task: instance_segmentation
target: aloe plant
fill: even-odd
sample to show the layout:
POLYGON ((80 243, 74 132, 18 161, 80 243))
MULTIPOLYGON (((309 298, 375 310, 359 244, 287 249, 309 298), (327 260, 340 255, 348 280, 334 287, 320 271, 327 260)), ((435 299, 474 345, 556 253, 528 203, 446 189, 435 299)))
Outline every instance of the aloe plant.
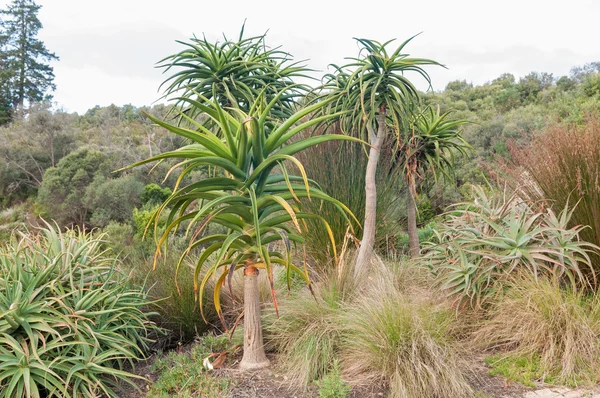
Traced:
POLYGON ((400 144, 403 169, 407 184, 407 214, 409 245, 409 253, 412 258, 419 254, 420 248, 416 222, 416 206, 417 188, 419 181, 425 178, 426 174, 431 174, 435 179, 439 173, 449 178, 453 167, 454 153, 465 154, 470 147, 462 137, 459 127, 469 121, 452 119, 449 112, 441 114, 439 109, 430 106, 415 114, 409 132, 400 144))
MULTIPOLYGON (((297 102, 308 90, 307 86, 294 83, 294 78, 303 77, 308 78, 305 72, 310 71, 300 62, 294 62, 291 55, 278 48, 269 48, 265 41, 266 35, 244 38, 244 25, 237 40, 230 40, 225 35, 222 42, 211 42, 204 38, 193 37, 189 42, 177 41, 187 48, 177 53, 169 56, 158 62, 164 72, 176 71, 161 84, 166 97, 173 96, 189 98, 199 100, 203 97, 216 101, 223 106, 235 106, 247 112, 260 93, 269 101, 276 96, 280 99, 271 109, 271 115, 282 119, 291 116, 295 111, 297 102)), ((195 116, 198 109, 183 101, 178 101, 189 116, 195 116)))
POLYGON ((599 246, 580 240, 580 233, 586 226, 567 227, 573 210, 566 206, 558 215, 549 208, 542 212, 536 212, 531 205, 518 199, 518 193, 498 198, 491 197, 478 187, 473 187, 474 201, 460 204, 447 214, 447 220, 435 234, 435 240, 425 246, 425 260, 436 275, 439 286, 460 305, 470 304, 478 309, 503 292, 505 284, 521 272, 526 272, 535 278, 546 277, 568 281, 573 289, 590 287, 596 283, 591 254, 598 253, 599 246))
POLYGON ((413 107, 419 97, 417 89, 404 74, 408 72, 414 72, 421 76, 430 84, 430 77, 421 66, 440 64, 429 59, 413 58, 404 52, 406 46, 413 38, 409 38, 391 52, 387 50, 393 39, 384 43, 366 39, 356 39, 361 47, 358 58, 350 58, 350 63, 342 66, 333 65, 335 72, 325 76, 325 82, 322 87, 325 97, 334 95, 335 99, 328 108, 332 111, 347 111, 341 115, 341 124, 347 133, 357 135, 368 140, 371 146, 365 176, 366 201, 363 234, 355 265, 355 272, 358 273, 368 265, 374 247, 376 224, 376 171, 383 143, 391 132, 398 138, 399 142, 403 141, 403 127, 408 125, 413 107))
POLYGON ((62 233, 49 226, 37 236, 25 236, 19 240, 14 240, 0 250, 0 397, 99 396, 119 397, 116 391, 119 380, 136 387, 129 378, 142 378, 125 371, 125 365, 132 366, 134 360, 141 358, 148 347, 148 332, 156 331, 143 310, 149 303, 142 288, 131 287, 127 279, 118 273, 113 259, 101 249, 101 240, 73 231, 62 233))
POLYGON ((305 129, 339 115, 333 114, 301 121, 307 116, 326 106, 328 102, 321 102, 298 111, 286 120, 279 122, 271 118, 272 108, 281 100, 282 92, 266 103, 261 94, 247 113, 238 108, 225 108, 216 100, 211 100, 198 94, 200 100, 181 98, 185 103, 210 119, 211 130, 203 123, 198 123, 180 111, 180 115, 193 125, 194 129, 181 128, 149 116, 155 123, 171 132, 189 140, 190 144, 174 151, 164 153, 135 164, 130 167, 165 159, 178 158, 183 160, 172 170, 180 170, 177 184, 171 196, 157 209, 154 220, 158 220, 163 213, 167 214, 166 228, 161 234, 156 227, 157 259, 170 233, 187 224, 189 246, 180 256, 178 270, 188 255, 196 248, 202 249, 194 271, 195 288, 201 301, 209 279, 215 277, 214 303, 218 314, 227 329, 220 305, 220 291, 225 284, 230 286, 232 274, 237 270, 243 270, 245 277, 244 312, 245 343, 241 368, 246 369, 269 366, 263 347, 257 284, 258 269, 263 269, 268 276, 275 308, 277 304, 273 281, 273 267, 278 264, 286 268, 289 282, 292 273, 297 273, 310 285, 308 272, 292 262, 292 244, 302 244, 301 234, 304 219, 320 219, 333 239, 330 227, 322 217, 301 210, 300 199, 307 198, 331 203, 347 216, 352 214, 345 205, 321 191, 316 182, 308 179, 302 165, 293 155, 309 147, 333 140, 361 141, 359 139, 341 135, 323 135, 297 140, 297 135, 305 129), (215 176, 183 186, 179 183, 193 170, 207 166, 215 170, 215 176), (203 231, 213 223, 225 228, 226 232, 204 236, 203 231), (291 175, 288 169, 289 164, 295 165, 301 175, 291 175))

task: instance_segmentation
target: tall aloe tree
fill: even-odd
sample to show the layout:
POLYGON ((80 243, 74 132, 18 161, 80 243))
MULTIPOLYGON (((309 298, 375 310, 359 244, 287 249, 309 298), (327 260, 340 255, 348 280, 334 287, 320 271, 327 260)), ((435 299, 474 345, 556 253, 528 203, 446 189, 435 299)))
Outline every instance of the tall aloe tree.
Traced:
MULTIPOLYGON (((306 76, 308 69, 299 62, 293 62, 291 55, 277 48, 269 48, 265 41, 266 35, 244 38, 244 27, 242 27, 238 40, 231 40, 224 36, 223 42, 210 42, 205 38, 200 39, 195 37, 188 42, 177 41, 186 47, 180 52, 167 57, 160 61, 158 66, 166 72, 173 70, 177 71, 166 79, 161 86, 164 90, 165 96, 176 96, 200 100, 202 97, 217 101, 221 106, 237 106, 247 113, 260 92, 269 101, 276 96, 280 99, 273 107, 271 111, 272 116, 280 118, 290 117, 296 109, 297 100, 303 97, 308 86, 294 84, 294 78, 306 76)), ((188 113, 199 111, 194 107, 188 107, 188 113)), ((183 100, 179 105, 187 105, 183 100)))
POLYGON ((349 58, 351 62, 341 67, 334 65, 334 73, 326 75, 322 89, 325 97, 336 96, 328 108, 337 111, 347 111, 341 117, 342 124, 348 134, 356 135, 367 139, 370 145, 365 182, 366 200, 363 236, 355 264, 356 274, 368 266, 373 250, 376 226, 376 172, 382 146, 388 134, 394 134, 401 143, 403 127, 411 119, 410 112, 419 97, 417 90, 409 79, 403 75, 407 72, 416 72, 430 84, 429 76, 422 67, 426 65, 440 65, 431 59, 413 58, 404 53, 405 46, 413 39, 409 38, 392 51, 387 51, 393 40, 382 43, 373 40, 356 39, 361 47, 358 58, 349 58))
POLYGON ((449 117, 449 111, 440 115, 440 109, 429 106, 420 112, 416 113, 408 134, 401 144, 404 175, 407 182, 407 214, 409 245, 409 256, 416 257, 420 251, 416 222, 416 207, 417 187, 426 174, 430 174, 436 179, 439 174, 450 179, 453 168, 454 154, 466 154, 466 150, 471 148, 461 135, 459 127, 469 122, 465 120, 455 120, 449 117))
POLYGON ((273 281, 273 266, 278 265, 285 267, 288 281, 292 272, 299 274, 310 284, 306 268, 302 269, 292 262, 292 244, 302 243, 303 239, 300 235, 304 219, 321 219, 333 240, 329 224, 318 215, 302 211, 300 204, 301 197, 330 202, 347 216, 351 213, 345 205, 321 191, 315 182, 307 178, 302 164, 293 156, 309 147, 332 140, 361 140, 343 135, 325 135, 298 140, 297 135, 305 129, 339 115, 332 114, 302 122, 304 117, 326 106, 328 102, 322 102, 298 111, 282 122, 270 121, 271 110, 281 99, 282 93, 265 104, 261 95, 247 113, 238 109, 224 109, 219 101, 200 96, 200 101, 187 98, 182 99, 188 106, 210 118, 213 129, 209 129, 180 112, 195 128, 189 129, 167 123, 149 116, 156 124, 175 134, 187 139, 192 143, 177 150, 164 153, 135 164, 130 167, 165 159, 178 158, 183 160, 172 170, 180 170, 177 186, 172 194, 156 212, 155 221, 163 214, 167 214, 166 227, 160 234, 155 225, 158 256, 170 233, 185 225, 189 237, 189 246, 181 255, 178 268, 194 249, 202 249, 194 271, 195 288, 201 301, 209 278, 216 278, 214 301, 218 315, 224 324, 219 297, 222 286, 231 283, 231 275, 239 269, 244 272, 244 356, 239 366, 243 369, 253 369, 268 366, 269 362, 264 354, 257 280, 258 270, 263 269, 268 276, 275 308, 277 304, 273 281), (208 166, 218 171, 214 177, 194 182, 182 188, 180 184, 184 177, 195 170, 208 166), (225 228, 226 232, 205 236, 201 233, 211 224, 217 224, 225 228), (301 175, 290 175, 287 166, 291 163, 295 165, 301 175))

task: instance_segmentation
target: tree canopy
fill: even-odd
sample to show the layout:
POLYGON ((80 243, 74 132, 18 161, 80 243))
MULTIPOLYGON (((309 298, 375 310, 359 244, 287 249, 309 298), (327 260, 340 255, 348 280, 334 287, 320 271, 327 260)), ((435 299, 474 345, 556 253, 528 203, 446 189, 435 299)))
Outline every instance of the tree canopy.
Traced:
POLYGON ((49 62, 53 60, 59 60, 58 56, 47 49, 42 41, 36 38, 42 25, 37 16, 40 6, 36 4, 34 0, 15 0, 4 10, 0 10, 0 124, 10 120, 10 114, 17 110, 23 111, 25 102, 29 104, 52 98, 47 92, 55 90, 53 69, 49 62))

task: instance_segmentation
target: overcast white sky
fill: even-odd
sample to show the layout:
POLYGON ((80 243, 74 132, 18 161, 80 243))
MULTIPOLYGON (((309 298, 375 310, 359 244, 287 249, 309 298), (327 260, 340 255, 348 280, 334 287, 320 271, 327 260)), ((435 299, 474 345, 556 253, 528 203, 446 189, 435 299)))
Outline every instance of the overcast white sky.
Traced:
MULTIPOLYGON (((96 105, 149 105, 159 98, 158 87, 165 77, 154 66, 155 62, 183 48, 174 40, 185 40, 194 34, 216 39, 223 32, 235 38, 245 18, 247 33, 258 34, 268 30, 267 42, 273 46, 280 45, 297 59, 307 59, 310 67, 324 71, 329 63, 342 63, 344 57, 357 55, 357 47, 352 37, 364 37, 383 41, 394 37, 401 41, 423 31, 406 49, 412 56, 430 58, 447 65, 448 69, 430 68, 434 89, 441 91, 449 81, 462 78, 479 85, 507 71, 520 77, 532 71, 549 72, 559 76, 568 73, 571 67, 600 60, 600 27, 597 19, 600 14, 600 0, 506 0, 502 1, 452 0, 407 1, 403 0, 348 1, 306 0, 297 1, 185 0, 37 0, 43 6, 39 16, 44 26, 39 36, 50 50, 60 56, 60 61, 54 63, 57 89, 53 99, 67 110, 81 113, 96 105)), ((4 8, 9 0, 0 0, 0 8, 4 8)))

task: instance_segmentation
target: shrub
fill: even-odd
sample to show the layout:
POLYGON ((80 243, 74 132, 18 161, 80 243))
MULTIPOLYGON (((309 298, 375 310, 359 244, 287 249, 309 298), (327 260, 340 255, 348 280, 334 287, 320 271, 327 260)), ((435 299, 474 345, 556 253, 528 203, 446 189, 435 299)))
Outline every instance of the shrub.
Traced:
POLYGON ((143 204, 151 207, 153 206, 157 206, 165 202, 172 193, 171 189, 167 187, 166 188, 162 188, 157 184, 152 183, 145 186, 141 195, 140 199, 143 204))
POLYGON ((125 364, 133 365, 133 361, 143 356, 148 342, 147 333, 155 328, 142 310, 148 303, 143 289, 133 287, 114 267, 114 263, 101 248, 101 242, 85 234, 72 231, 63 234, 48 226, 38 237, 26 236, 0 251, 0 391, 6 397, 37 396, 97 396, 101 394, 117 398, 115 388, 119 379, 132 384, 129 377, 138 377, 124 371, 125 364))
POLYGON ((336 359, 333 364, 331 371, 321 380, 316 383, 319 388, 319 398, 346 398, 350 394, 351 390, 350 386, 342 379, 341 373, 339 367, 339 363, 336 359))
MULTIPOLYGON (((432 222, 417 230, 419 241, 422 244, 432 241, 431 240, 434 236, 434 230, 437 225, 433 222, 432 222)), ((396 244, 398 249, 399 250, 404 253, 408 253, 409 247, 409 238, 407 233, 403 233, 398 235, 396 244)))
POLYGON ((560 287, 557 282, 544 279, 536 281, 530 277, 523 277, 516 280, 490 312, 489 317, 475 334, 475 341, 483 347, 500 349, 501 355, 497 355, 496 368, 531 369, 529 374, 548 382, 575 385, 600 381, 600 373, 598 369, 600 354, 600 343, 597 337, 600 332, 600 298, 596 295, 588 297, 582 293, 560 287))
POLYGON ((87 187, 85 194, 85 204, 89 209, 91 213, 90 223, 96 227, 104 227, 111 221, 124 222, 130 220, 133 209, 139 204, 141 195, 143 190, 143 184, 132 176, 125 176, 117 178, 108 179, 102 176, 96 176, 92 184, 87 187))
POLYGON ((569 228, 569 222, 574 210, 565 207, 557 216, 552 209, 537 213, 530 204, 518 200, 517 194, 495 198, 487 194, 480 188, 474 187, 474 201, 458 205, 455 210, 447 214, 446 222, 440 225, 433 241, 425 245, 426 254, 424 260, 436 275, 439 286, 459 304, 471 304, 478 309, 502 292, 505 284, 514 274, 525 270, 536 277, 550 276, 569 281, 573 287, 590 286, 596 283, 590 253, 597 253, 598 247, 580 240, 580 234, 585 227, 579 226, 569 228))
POLYGON ((132 254, 134 243, 134 229, 131 224, 120 223, 112 220, 103 230, 107 245, 111 248, 113 252, 117 254, 122 258, 126 258, 132 254))
POLYGON ((38 191, 38 201, 49 216, 61 225, 77 225, 82 226, 88 222, 91 210, 85 200, 86 189, 91 185, 96 177, 106 176, 110 173, 109 157, 103 153, 89 150, 84 148, 74 151, 60 160, 57 165, 46 170, 44 177, 38 191))
POLYGON ((389 387, 389 396, 406 398, 413 397, 470 397, 474 394, 463 372, 464 366, 458 358, 450 340, 451 315, 442 307, 435 306, 425 301, 411 300, 395 289, 382 289, 374 294, 362 298, 347 308, 341 320, 345 332, 342 351, 342 369, 347 379, 357 383, 383 383, 389 387))

